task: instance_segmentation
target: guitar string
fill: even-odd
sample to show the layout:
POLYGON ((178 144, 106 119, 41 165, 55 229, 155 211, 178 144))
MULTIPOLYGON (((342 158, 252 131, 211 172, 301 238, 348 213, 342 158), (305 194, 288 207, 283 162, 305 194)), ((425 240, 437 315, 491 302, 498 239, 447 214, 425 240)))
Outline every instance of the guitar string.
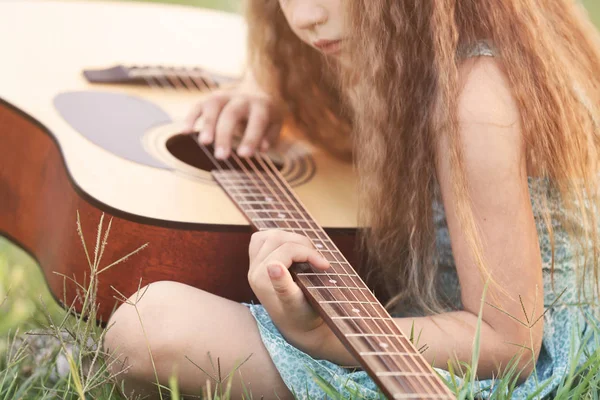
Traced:
MULTIPOLYGON (((208 156, 211 161, 220 171, 224 171, 225 170, 221 167, 219 162, 215 160, 208 150, 200 143, 199 143, 204 153, 208 156)), ((372 350, 376 351, 377 347, 372 345, 369 338, 370 337, 362 337, 367 341, 368 345, 372 347, 372 350)), ((359 332, 362 330, 357 322, 351 320, 351 321, 356 327, 359 332)), ((237 161, 238 165, 239 165, 244 169, 246 168, 245 167, 238 158, 237 161)), ((228 164, 231 169, 235 169, 234 168, 228 160, 224 160, 225 163, 228 164)), ((267 197, 265 196, 264 196, 264 192, 258 185, 259 191, 262 195, 262 197, 267 197)), ((396 366, 400 371, 402 369, 394 360, 394 364, 396 364, 396 366)), ((335 296, 327 289, 332 298, 336 299, 336 296, 335 296)), ((277 195, 274 192, 272 193, 274 197, 280 197, 277 195)), ((344 292, 344 298, 345 296, 347 300, 350 300, 346 295, 344 292)), ((384 361, 383 363, 389 368, 389 365, 384 361)), ((402 387, 402 383, 405 383, 405 387, 406 386, 405 382, 401 382, 400 384, 402 387)), ((284 203, 280 201, 280 202, 283 206, 284 203)), ((235 159, 237 157, 234 152, 235 159)), ((261 203, 258 205, 262 207, 261 203)), ((339 291, 343 293, 341 290, 339 291)))
MULTIPOLYGON (((435 383, 428 382, 427 381, 428 385, 423 384, 418 378, 422 378, 418 374, 416 377, 419 383, 423 390, 427 391, 431 390, 426 387, 430 386, 433 391, 439 393, 438 389, 435 384, 436 382, 443 392, 443 388, 440 383, 434 380, 430 370, 423 369, 421 364, 420 366, 418 362, 415 362, 416 367, 421 371, 418 372, 425 373, 435 383)), ((202 150, 212 163, 216 166, 218 170, 223 171, 227 171, 222 168, 219 162, 214 158, 209 150, 205 146, 198 142, 202 150)), ((366 336, 362 338, 367 342, 368 346, 372 346, 372 350, 377 351, 378 347, 372 344, 370 339, 366 336)), ((390 355, 388 356, 392 361, 398 368, 398 370, 402 370, 406 368, 401 368, 396 359, 390 355)), ((247 170, 241 161, 242 160, 237 159, 237 162, 240 167, 245 170, 247 175, 252 179, 248 174, 247 170)), ((398 380, 397 382, 402 386, 402 385, 406 386, 407 382, 405 381, 401 381, 399 377, 392 377, 398 380)), ((232 164, 228 160, 224 160, 224 163, 228 165, 231 170, 235 170, 232 164)), ((357 321, 350 320, 355 326, 360 332, 363 329, 355 322, 357 321)), ((335 254, 332 250, 332 253, 343 270, 347 273, 347 271, 344 267, 335 256, 335 254)), ((385 365, 389 368, 388 364, 383 357, 377 356, 383 363, 385 365)), ((414 363, 414 355, 409 351, 406 351, 413 360, 414 363)), ((255 185, 259 188, 259 192, 264 196, 264 191, 259 187, 261 186, 255 185)), ((396 344, 392 341, 391 345, 399 352, 396 344)), ((402 338, 399 336, 391 330, 391 331, 395 338, 402 338)), ((420 392, 419 388, 415 388, 414 385, 407 385, 409 386, 413 386, 412 389, 418 389, 414 392, 420 392)), ((336 297, 327 289, 332 298, 336 299, 336 297)), ((384 333, 381 328, 378 323, 377 326, 380 332, 384 333)), ((266 157, 264 158, 271 162, 271 168, 275 168, 271 161, 266 157)), ((289 212, 284 202, 280 201, 280 202, 286 209, 289 212)), ((342 290, 340 290, 344 295, 347 300, 350 300, 342 290)), ((306 223, 311 223, 304 216, 303 217, 306 223)), ((279 196, 273 192, 271 188, 272 193, 275 197, 279 198, 279 196)), ((252 164, 251 160, 247 160, 248 164, 252 164)), ((404 350, 408 350, 403 344, 402 346, 404 350)), ((368 298, 363 295, 363 299, 368 300, 368 298)), ((358 304, 361 302, 355 296, 358 304)), ((386 325, 388 329, 390 328, 386 320, 386 325)), ((233 153, 234 157, 237 158, 237 154, 233 153)), ((376 309, 377 314, 381 317, 381 315, 376 309)), ((381 352, 390 352, 385 349, 381 352)), ((418 354, 416 349, 412 353, 413 353, 418 354)), ((300 228, 303 232, 307 232, 304 229, 300 228)), ((289 198, 289 194, 285 196, 289 198)), ((298 213, 302 215, 302 212, 298 212, 298 213)), ((286 222, 289 226, 289 222, 285 221, 286 222)), ((262 207, 261 203, 258 205, 262 207)), ((345 311, 343 307, 340 308, 345 311)), ((367 312, 368 316, 371 314, 367 312)), ((362 306, 365 311, 367 310, 362 306)), ((272 228, 271 226, 266 228, 272 228)), ((370 327, 367 322, 367 326, 370 327)), ((371 329, 371 333, 374 333, 371 329)), ((408 383, 412 383, 409 380, 408 383)), ((331 251, 332 249, 327 248, 331 251)), ((256 166, 253 167, 256 169, 256 166)), ((320 278, 318 278, 321 282, 320 278)), ((308 212, 305 213, 309 214, 308 212)))
MULTIPOLYGON (((418 354, 418 350, 412 346, 408 347, 413 347, 413 351, 409 351, 409 350, 404 343, 405 342, 411 343, 402 335, 399 335, 395 333, 393 329, 390 329, 388 318, 383 318, 381 313, 376 307, 372 307, 375 311, 378 317, 382 319, 387 329, 389 329, 400 344, 402 348, 406 353, 411 354, 410 357, 412 361, 413 366, 421 372, 426 373, 431 376, 431 371, 430 366, 426 366, 424 370, 422 363, 418 362, 419 359, 415 359, 415 357, 412 353, 418 354)), ((345 266, 344 268, 344 263, 348 261, 344 259, 344 262, 341 263, 338 257, 337 258, 336 252, 329 248, 329 245, 325 245, 327 246, 327 250, 331 252, 331 253, 335 259, 337 264, 339 264, 343 271, 348 275, 345 266)), ((433 390, 437 390, 436 386, 439 386, 439 382, 436 381, 432 375, 430 378, 428 384, 424 384, 419 380, 420 385, 424 388, 430 385, 433 390), (431 383, 431 380, 433 380, 434 384, 431 383)), ((371 313, 367 311, 366 307, 360 303, 360 301, 352 289, 350 291, 353 295, 357 301, 356 302, 366 313, 367 315, 371 316, 371 313)), ((215 162, 211 155, 209 151, 204 151, 209 157, 215 166, 222 170, 219 164, 215 162)), ((391 344, 395 350, 399 352, 395 341, 388 339, 386 344, 391 344)), ((367 337, 363 337, 370 347, 377 351, 378 347, 373 345, 367 337)), ((379 324, 375 319, 373 322, 377 327, 377 328, 381 333, 385 333, 381 328, 379 324)), ((325 243, 320 235, 327 234, 318 230, 317 229, 319 240, 323 243, 325 243)), ((365 300, 369 300, 367 296, 366 296, 361 289, 361 297, 365 300)), ((399 367, 397 361, 391 356, 386 356, 392 359, 394 364, 395 364, 399 367)), ((310 223, 300 211, 298 212, 307 223, 310 223)), ((358 287, 356 284, 355 277, 349 276, 353 283, 358 287)), ((387 365, 387 362, 382 358, 384 357, 377 356, 383 363, 387 365)), ((358 329, 361 330, 359 326, 355 321, 351 320, 358 329)), ((256 169, 255 165, 249 160, 249 164, 253 166, 255 170, 256 169)), ((331 296, 335 299, 336 297, 328 290, 327 290, 331 296)), ((290 222, 285 221, 289 228, 292 228, 289 223, 290 222)), ((243 168, 243 164, 238 160, 238 164, 243 168)), ((229 164, 229 167, 233 169, 233 167, 227 160, 227 164, 229 164)), ((300 228, 301 231, 304 232, 307 237, 305 229, 300 228)), ((321 279, 317 275, 317 279, 322 283, 323 283, 321 279)), ((343 308, 340 304, 340 308, 345 312, 348 312, 343 308)), ((366 319, 365 322, 369 328, 371 328, 366 319)), ((347 300, 351 300, 345 294, 344 295, 347 300)), ((379 343, 385 343, 382 339, 379 343)), ((247 171, 246 169, 246 175, 250 176, 247 171)), ((327 277, 331 279, 331 278, 328 274, 327 277)), ((404 362, 408 365, 411 363, 404 362)), ((265 170, 269 170, 268 168, 264 168, 265 170)), ((263 192, 261 189, 260 191, 262 194, 263 192)), ((276 197, 280 197, 277 194, 276 197)), ((285 204, 282 201, 281 204, 285 204)), ((361 278, 361 282, 364 283, 361 278)), ((344 292, 341 289, 340 292, 344 292)), ((374 333, 371 329, 371 333, 374 333)), ((390 352, 385 350, 384 352, 390 352)), ((318 252, 321 254, 323 252, 318 252)), ((339 280, 342 282, 344 280, 339 280)), ((274 165, 271 167, 274 168, 274 165)), ((410 367, 411 369, 414 367, 410 367)), ((260 174, 257 175, 261 176, 260 174)), ((325 286, 327 285, 322 285, 325 286)), ((287 206, 286 207, 287 210, 287 206)))
POLYGON ((142 77, 146 82, 151 89, 160 88, 161 88, 160 84, 158 85, 155 84, 152 80, 152 78, 145 75, 142 75, 142 77))
POLYGON ((189 91, 191 92, 197 89, 199 89, 193 82, 185 72, 185 69, 181 68, 173 67, 172 70, 175 75, 179 76, 179 78, 183 83, 184 87, 189 91))
POLYGON ((171 67, 164 69, 177 79, 180 83, 186 90, 191 91, 191 89, 186 80, 186 77, 188 81, 189 80, 181 71, 179 68, 174 67, 171 67))
MULTIPOLYGON (((308 214, 309 218, 315 220, 297 198, 289 190, 281 190, 281 177, 277 173, 273 174, 271 168, 267 168, 260 155, 258 155, 257 159, 262 166, 271 176, 271 180, 276 182, 282 192, 284 192, 286 196, 299 213, 301 213, 306 220, 305 214, 308 214), (303 211, 299 209, 298 204, 304 209, 303 211), (274 174, 275 180, 273 177, 274 174)), ((370 318, 373 325, 371 325, 367 319, 363 319, 367 327, 367 331, 371 333, 386 333, 384 328, 383 330, 378 321, 373 319, 374 315, 370 312, 368 307, 362 304, 361 307, 366 313, 369 318, 370 318)), ((340 262, 336 249, 332 249, 327 243, 326 245, 327 249, 345 274, 348 275, 353 284, 354 287, 361 287, 361 285, 357 285, 355 279, 354 274, 349 274, 344 263, 347 263, 347 259, 340 262)), ((383 340, 378 341, 375 339, 376 344, 373 345, 367 336, 362 339, 367 339, 366 341, 370 347, 372 347, 373 351, 379 351, 383 346, 383 352, 387 352, 387 346, 391 345, 398 353, 399 351, 394 340, 383 340), (387 345, 384 348, 383 344, 387 345)), ((374 311, 378 318, 382 318, 384 322, 385 327, 391 334, 396 335, 396 334, 392 328, 391 330, 387 320, 383 319, 381 314, 378 307, 371 306, 370 308, 374 311)), ((358 304, 361 304, 359 297, 362 297, 362 301, 372 301, 364 292, 363 290, 359 290, 360 296, 352 290, 349 290, 352 295, 356 299, 358 304)), ((397 377, 393 380, 398 381, 399 386, 409 386, 410 389, 418 389, 414 383, 409 381, 403 380, 397 377)), ((397 358, 390 355, 388 355, 389 359, 391 359, 391 363, 399 370, 403 369, 400 365, 397 358)), ((387 359, 380 356, 376 357, 390 370, 389 364, 387 359)), ((318 236, 321 243, 326 243, 321 236, 328 236, 323 232, 319 232, 324 234, 318 236)), ((426 390, 426 385, 419 381, 419 386, 426 390)), ((362 333, 366 333, 364 329, 359 329, 362 333)), ((316 224, 320 231, 323 228, 316 224)), ((340 308, 346 313, 348 312, 342 307, 340 308)), ((414 365, 420 370, 418 363, 414 365)), ((344 285, 348 285, 344 281, 344 285)), ((366 288, 368 286, 362 285, 366 288)))
MULTIPOLYGON (((233 156, 238 166, 242 168, 248 177, 254 181, 254 180, 242 162, 234 152, 233 156)), ((280 200, 278 195, 273 191, 271 189, 271 195, 279 200, 279 204, 281 204, 289 214, 289 212, 286 205, 280 200)), ((258 190, 261 196, 266 199, 268 197, 261 187, 255 183, 255 186, 258 190)), ((229 166, 231 170, 236 170, 227 158, 224 162, 229 166)), ((328 288, 327 290, 331 297, 335 299, 336 298, 333 294, 328 288)), ((268 221, 276 224, 275 228, 283 228, 278 226, 276 221, 268 221)), ((325 286, 324 282, 317 276, 322 285, 325 286)), ((264 227, 271 230, 273 227, 269 226, 264 227)), ((262 208, 264 204, 258 204, 258 206, 262 208)), ((247 189, 248 187, 244 181, 244 185, 247 189)), ((268 213, 270 211, 264 211, 264 208, 263 211, 268 213)), ((288 225, 290 224, 286 221, 285 221, 288 225)), ((293 228, 290 225, 289 228, 293 228)), ((346 297, 347 301, 349 299, 346 297)))
POLYGON ((176 90, 168 81, 165 77, 164 74, 156 73, 156 70, 159 70, 159 68, 150 68, 150 72, 149 73, 161 84, 162 84, 163 88, 167 89, 171 91, 176 91, 176 90))
MULTIPOLYGON (((330 251, 336 261, 335 262, 340 265, 342 269, 348 276, 355 285, 356 285, 355 279, 354 276, 350 276, 350 274, 348 274, 343 262, 347 263, 347 261, 343 255, 343 254, 340 255, 345 259, 342 261, 339 260, 337 255, 335 249, 331 249, 330 250, 329 245, 326 244, 327 249, 326 250, 330 251)), ((398 340, 403 350, 408 350, 404 344, 402 343, 404 342, 408 342, 410 343, 406 337, 402 337, 406 335, 398 335, 392 331, 394 330, 392 329, 391 328, 392 333, 394 336, 394 338, 401 339, 403 340, 398 340)), ((375 311, 378 317, 382 319, 384 322, 386 326, 386 328, 390 329, 388 319, 391 317, 383 318, 380 312, 377 307, 372 307, 375 311)), ((415 366, 423 372, 431 373, 431 370, 423 370, 422 366, 418 365, 421 364, 415 360, 413 355, 411 357, 413 362, 415 366)), ((323 244, 325 244, 325 242, 321 236, 323 235, 327 236, 327 234, 323 232, 322 233, 322 229, 319 225, 320 230, 316 230, 317 234, 316 235, 323 244)), ((357 301, 358 304, 362 307, 364 311, 367 311, 367 314, 371 317, 371 313, 368 312, 365 306, 361 304, 357 297, 351 289, 350 291, 353 295, 357 301)), ((215 165, 220 169, 221 169, 218 163, 215 163, 215 160, 212 159, 212 156, 208 150, 206 153, 211 159, 211 161, 215 165)), ((207 83, 203 78, 202 81, 204 85, 209 90, 213 88, 207 84, 207 83)), ((364 294, 362 290, 360 290, 361 292, 361 297, 363 297, 363 300, 369 300, 367 296, 364 294)), ((303 212, 299 211, 297 211, 304 219, 309 225, 311 221, 307 221, 303 214, 303 212)), ((390 341, 388 340, 397 351, 398 349, 394 340, 390 341)), ((377 350, 377 348, 371 344, 369 340, 365 337, 364 337, 369 345, 374 348, 373 349, 373 350, 377 350)), ((379 330, 381 331, 381 328, 378 322, 374 320, 372 320, 379 330)), ((197 82, 195 78, 190 73, 190 77, 194 82, 197 86, 197 82)), ((414 351, 413 352, 407 351, 404 352, 411 354, 410 353, 418 352, 418 350, 412 346, 414 351)), ((291 224, 287 221, 285 221, 286 223, 289 227, 290 228, 294 229, 293 227, 289 226, 291 224)), ((238 161, 237 159, 238 165, 243 166, 243 165, 238 158, 238 161)), ((214 86, 213 87, 218 87, 219 85, 215 83, 217 82, 212 82, 214 86)), ((329 294, 335 299, 336 297, 328 290, 329 294)), ((183 79, 181 79, 182 82, 184 86, 185 87, 189 89, 183 81, 183 79)), ((318 280, 322 283, 325 283, 317 276, 316 276, 318 280)), ((253 166, 254 170, 255 169, 255 165, 251 162, 248 163, 253 166)), ((377 356, 383 361, 384 361, 384 364, 388 364, 382 359, 384 358, 377 356)), ((341 306, 340 307, 344 312, 348 312, 341 306)), ((393 357, 389 356, 387 356, 393 359, 395 364, 397 364, 393 357)), ((272 168, 275 170, 274 164, 269 167, 272 168)), ((367 321, 365 320, 366 324, 370 329, 370 327, 367 321)), ((305 229, 299 228, 305 233, 306 233, 305 229)), ((364 284, 364 283, 360 277, 358 277, 360 281, 364 284)), ((344 293, 344 298, 345 296, 347 300, 351 300, 345 295, 344 293)), ((432 389, 436 390, 435 385, 433 385, 432 389)), ((440 383, 435 380, 433 381, 439 385, 439 384, 440 383)), ((246 175, 250 176, 247 171, 246 170, 246 175)), ((271 160, 268 159, 268 158, 264 158, 267 159, 272 164, 271 160)), ((289 196, 286 192, 286 197, 290 198, 289 197, 289 196)), ((331 278, 328 273, 327 278, 331 278)), ((284 184, 287 183, 283 179, 284 184)), ((310 215, 311 214, 306 211, 306 213, 310 215)), ((358 324, 354 323, 357 327, 358 327, 358 324)), ((421 382, 421 386, 425 386, 427 385, 423 385, 421 382)), ((319 251, 319 252, 322 256, 322 252, 319 251)), ((428 366, 427 366, 428 369, 432 367, 428 366)), ((274 175, 277 177, 278 173, 274 175)), ((329 242, 329 240, 326 236, 326 240, 328 240, 329 242)), ((205 147, 202 144, 201 147, 205 147)), ((340 292, 344 292, 341 289, 340 292)), ((427 382, 430 384, 431 386, 431 382, 427 382)), ((230 167, 233 168, 231 165, 230 163, 230 167)), ((264 169, 269 170, 269 168, 264 169)), ((355 321, 351 320, 349 320, 353 322, 355 321)), ((262 194, 262 190, 260 190, 261 192, 262 194)), ((283 202, 280 204, 284 204, 283 202)), ((343 280, 339 281, 343 282, 343 280)), ((200 88, 197 89, 201 90, 200 88)), ((308 235, 304 235, 307 236, 308 238, 308 235)), ((259 176, 261 176, 260 173, 259 176)), ((383 343, 383 341, 380 342, 383 343)), ((264 163, 263 166, 264 168, 264 163)), ((271 178, 272 180, 272 175, 271 178)), ((293 205, 293 200, 292 203, 293 205)), ((287 205, 286 208, 287 210, 287 205)), ((327 285, 322 285, 325 286, 327 285)))
POLYGON ((183 69, 177 74, 177 69, 171 68, 176 71, 175 75, 173 75, 174 79, 178 79, 180 83, 174 82, 171 76, 165 73, 151 73, 154 71, 159 70, 166 71, 171 70, 168 68, 156 67, 158 68, 144 68, 147 73, 141 75, 150 88, 161 88, 175 91, 183 87, 190 90, 196 90, 200 91, 207 90, 212 90, 218 88, 219 84, 215 81, 203 75, 202 70, 196 77, 194 74, 194 69, 190 70, 183 69), (187 79, 194 83, 194 87, 193 88, 180 77, 185 75, 187 79))
MULTIPOLYGON (((294 198, 295 202, 299 204, 304 210, 303 212, 307 214, 310 219, 314 220, 307 208, 303 206, 301 202, 294 193, 290 186, 276 170, 274 165, 270 159, 259 153, 256 158, 259 162, 270 174, 274 172, 273 174, 279 183, 279 184, 284 186, 286 191, 286 195, 289 199, 290 196, 294 198), (263 163, 263 159, 269 163, 269 168, 263 163)), ((418 354, 418 350, 412 345, 414 352, 406 351, 410 349, 407 349, 403 342, 408 342, 405 336, 399 328, 395 324, 389 315, 382 315, 380 312, 378 307, 372 307, 376 312, 378 317, 383 319, 385 326, 395 335, 397 339, 404 339, 402 340, 398 340, 405 351, 409 353, 414 353, 418 354), (397 335, 392 328, 391 330, 389 323, 391 322, 401 334, 397 335)), ((330 249, 328 246, 327 250, 329 250, 345 273, 349 275, 344 265, 344 262, 352 269, 352 268, 343 254, 335 249, 330 249), (343 263, 339 261, 337 254, 339 254, 343 259, 343 263)), ((418 364, 424 360, 421 355, 419 359, 411 355, 412 360, 415 366, 423 372, 431 373, 432 371, 427 369, 423 370, 423 366, 418 364)), ((361 277, 353 273, 350 278, 355 286, 359 287, 361 285, 356 285, 356 276, 362 285, 367 286, 361 277)), ((321 233, 327 237, 326 232, 317 224, 321 233)), ((364 300, 368 300, 367 296, 361 291, 360 291, 364 300)), ((395 341, 392 341, 392 345, 398 352, 395 341)), ((432 387, 433 390, 436 390, 435 384, 428 382, 432 387)), ((381 329, 376 321, 374 321, 380 330, 381 329)), ((434 378, 432 381, 439 384, 434 378)), ((421 383, 422 386, 427 386, 421 383)), ((292 201, 293 205, 294 201, 292 201)), ((373 297, 372 293, 370 293, 373 297)))
POLYGON ((182 80, 175 74, 170 74, 169 72, 169 68, 163 68, 166 79, 174 86, 176 90, 186 86, 182 83, 182 80))
MULTIPOLYGON (((265 179, 264 174, 260 172, 251 159, 246 159, 246 161, 254 171, 254 175, 259 177, 259 179, 263 181, 268 191, 270 189, 272 195, 276 197, 281 205, 284 207, 288 214, 292 214, 287 205, 280 197, 278 193, 269 185, 265 179)), ((346 291, 343 290, 345 283, 340 277, 336 271, 332 274, 327 270, 326 271, 327 278, 331 281, 335 282, 334 277, 344 284, 336 289, 337 289, 347 301, 351 301, 346 291)), ((351 325, 347 327, 356 332, 362 333, 365 331, 356 320, 351 319, 346 321, 340 321, 341 324, 354 324, 356 329, 352 329, 351 325)), ((255 180, 246 168, 242 161, 238 157, 234 152, 233 157, 238 165, 242 168, 247 176, 253 181, 255 180)), ((372 343, 368 336, 363 337, 367 343, 367 347, 371 347, 372 351, 377 351, 378 347, 372 343)), ((327 287, 327 286, 320 276, 321 275, 316 275, 316 280, 320 281, 320 286, 327 287)), ((348 289, 348 290, 360 305, 360 302, 353 290, 348 289)), ((401 370, 400 366, 394 358, 390 357, 398 370, 401 370)), ((351 316, 345 308, 340 305, 341 310, 344 312, 345 316, 351 316)), ((325 290, 331 295, 333 299, 339 300, 329 289, 325 290)), ((385 359, 381 359, 384 365, 390 370, 390 366, 385 359)), ((374 334, 375 333, 369 324, 365 321, 368 329, 367 330, 374 334)), ((413 386, 405 382, 399 382, 400 386, 413 386)), ((284 223, 288 225, 288 228, 294 229, 289 222, 284 219, 284 223)), ((305 222, 309 223, 299 210, 296 211, 301 215, 305 222)), ((264 168, 265 166, 263 163, 263 169, 269 173, 269 168, 264 168)), ((370 316, 365 307, 363 306, 364 311, 370 316)), ((342 265, 342 269, 347 273, 347 272, 342 265)), ((379 330, 383 333, 380 327, 378 326, 379 330)), ((292 201, 292 205, 297 208, 293 203, 292 201)), ((299 230, 303 230, 300 226, 299 230)), ((318 251, 323 256, 322 252, 318 251)), ((259 190, 263 193, 262 189, 259 190)), ((260 158, 256 158, 260 161, 260 158)), ((334 288, 332 285, 332 291, 334 288)), ((260 188, 257 184, 256 186, 260 188)), ((289 196, 287 196, 289 201, 289 196)))
POLYGON ((211 90, 206 84, 204 81, 201 81, 201 83, 198 83, 198 81, 190 72, 186 72, 186 76, 189 76, 192 81, 199 91, 203 91, 204 89, 205 88, 209 90, 211 90))

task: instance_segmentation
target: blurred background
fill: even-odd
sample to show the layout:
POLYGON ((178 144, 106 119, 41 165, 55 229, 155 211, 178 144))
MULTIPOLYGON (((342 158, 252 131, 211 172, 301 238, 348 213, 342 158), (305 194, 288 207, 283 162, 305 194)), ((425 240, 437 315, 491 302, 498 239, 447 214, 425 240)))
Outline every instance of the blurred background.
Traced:
MULTIPOLYGON (((64 312, 55 304, 50 295, 40 272, 34 260, 18 248, 0 236, 0 338, 17 327, 26 329, 42 318, 39 309, 40 297, 53 315, 58 316, 64 312)), ((133 1, 147 1, 159 3, 169 3, 189 6, 214 8, 230 12, 239 12, 241 5, 241 0, 129 0, 133 1)), ((582 0, 596 26, 600 27, 600 0, 582 0)))

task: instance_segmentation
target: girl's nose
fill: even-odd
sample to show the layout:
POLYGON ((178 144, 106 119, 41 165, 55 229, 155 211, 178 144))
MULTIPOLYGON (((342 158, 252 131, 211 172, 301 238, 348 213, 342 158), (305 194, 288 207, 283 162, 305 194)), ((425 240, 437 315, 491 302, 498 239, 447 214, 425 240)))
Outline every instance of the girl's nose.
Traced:
POLYGON ((293 11, 293 23, 297 29, 310 29, 317 25, 324 24, 328 19, 328 14, 326 8, 309 1, 303 0, 296 3, 298 4, 293 11))

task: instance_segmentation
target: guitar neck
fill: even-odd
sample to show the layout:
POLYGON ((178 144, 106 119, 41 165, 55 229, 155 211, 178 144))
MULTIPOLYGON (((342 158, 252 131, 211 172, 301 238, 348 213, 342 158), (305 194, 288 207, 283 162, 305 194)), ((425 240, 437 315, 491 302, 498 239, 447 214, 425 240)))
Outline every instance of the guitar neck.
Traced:
POLYGON ((113 67, 101 69, 87 69, 83 71, 85 78, 91 83, 144 85, 164 89, 182 89, 197 91, 212 90, 224 84, 233 82, 235 79, 207 71, 201 68, 165 67, 167 66, 131 66, 117 65, 113 67))
POLYGON ((212 175, 257 230, 281 229, 307 236, 332 266, 326 271, 319 271, 307 263, 294 264, 290 269, 293 277, 312 305, 322 316, 338 337, 390 399, 451 399, 455 398, 421 354, 396 325, 391 317, 325 232, 312 217, 276 169, 261 171, 255 170, 213 170, 212 175))

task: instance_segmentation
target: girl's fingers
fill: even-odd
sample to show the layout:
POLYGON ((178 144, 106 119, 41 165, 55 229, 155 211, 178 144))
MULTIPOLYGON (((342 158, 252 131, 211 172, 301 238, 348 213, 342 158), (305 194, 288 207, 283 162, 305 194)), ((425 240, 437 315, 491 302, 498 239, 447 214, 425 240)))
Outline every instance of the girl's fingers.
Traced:
POLYGON ((278 122, 270 125, 266 133, 262 138, 259 150, 262 152, 266 152, 272 145, 276 143, 277 139, 279 136, 282 126, 282 124, 278 122))
POLYGON ((282 276, 278 273, 290 275, 289 280, 278 281, 280 291, 287 289, 291 290, 289 281, 293 282, 290 273, 287 269, 295 262, 307 262, 319 269, 324 270, 328 268, 329 264, 317 251, 299 243, 286 242, 269 254, 268 257, 261 262, 256 262, 253 267, 249 270, 248 277, 249 284, 254 292, 262 302, 266 293, 270 292, 272 284, 268 281, 282 276), (284 268, 286 271, 277 271, 277 266, 284 268))
MULTIPOLYGON (((282 124, 279 120, 278 122, 271 124, 271 125, 266 133, 265 138, 269 146, 275 144, 281 132, 282 126, 282 124)), ((265 150, 262 151, 266 151, 266 148, 265 150)), ((268 150, 268 145, 267 148, 268 150)))
POLYGON ((215 93, 197 103, 187 115, 184 120, 184 132, 191 133, 194 129, 196 121, 202 116, 206 116, 207 110, 209 115, 217 113, 213 115, 213 119, 219 116, 218 114, 228 100, 228 93, 215 93))
POLYGON ((268 139, 264 138, 261 142, 260 151, 265 152, 269 149, 270 145, 268 139))
POLYGON ((203 126, 199 138, 200 142, 205 145, 212 143, 215 137, 215 131, 217 122, 220 118, 220 114, 224 111, 224 108, 227 103, 227 98, 221 99, 215 99, 206 103, 203 107, 202 112, 203 122, 203 126))
POLYGON ((290 273, 285 266, 276 262, 271 262, 267 267, 267 272, 272 286, 277 297, 282 305, 287 308, 291 308, 295 305, 303 304, 304 300, 304 294, 294 281, 290 273))
POLYGON ((202 115, 203 107, 206 102, 198 102, 187 115, 184 121, 184 128, 183 133, 191 133, 194 129, 194 125, 198 118, 202 115))
POLYGON ((330 267, 329 263, 316 249, 308 247, 306 245, 290 242, 286 242, 278 247, 267 256, 263 264, 269 265, 272 263, 279 263, 289 268, 294 263, 307 262, 316 268, 324 270, 330 267))
POLYGON ((315 248, 310 240, 310 239, 302 235, 286 231, 273 229, 254 233, 251 238, 249 249, 249 256, 251 263, 251 267, 261 264, 264 259, 275 250, 285 243, 295 243, 310 248, 315 248))
POLYGON ((243 120, 247 118, 249 110, 249 102, 244 99, 235 99, 226 104, 221 112, 215 128, 215 157, 219 159, 224 159, 228 158, 230 154, 233 135, 238 124, 243 120))
POLYGON ((256 103, 251 106, 245 133, 242 141, 237 151, 239 156, 244 157, 248 157, 252 155, 260 143, 261 139, 265 136, 270 120, 269 110, 264 104, 256 103))

